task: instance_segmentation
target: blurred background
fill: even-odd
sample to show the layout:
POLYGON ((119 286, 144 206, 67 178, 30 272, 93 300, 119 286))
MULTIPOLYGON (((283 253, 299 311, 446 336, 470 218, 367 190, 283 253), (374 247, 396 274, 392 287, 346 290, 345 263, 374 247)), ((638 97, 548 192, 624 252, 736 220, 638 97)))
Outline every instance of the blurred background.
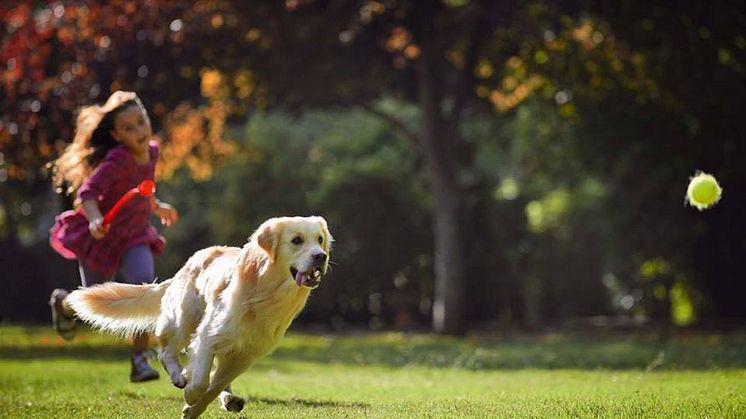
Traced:
POLYGON ((178 207, 182 220, 164 233, 169 245, 155 263, 159 278, 170 278, 194 251, 213 244, 242 245, 263 219, 281 215, 323 215, 336 239, 331 273, 314 293, 297 323, 326 330, 431 330, 454 335, 473 330, 535 330, 576 326, 725 328, 745 324, 746 200, 746 11, 739 1, 500 1, 454 0, 90 1, 65 1, 3 1, 0 10, 0 318, 3 323, 47 323, 47 298, 54 287, 78 287, 77 265, 55 254, 48 245, 48 231, 56 214, 72 206, 72 198, 53 190, 48 165, 73 138, 75 113, 83 105, 103 102, 115 89, 136 90, 149 110, 162 150, 157 181, 159 198, 178 207), (722 202, 702 213, 683 203, 688 179, 699 169, 714 174, 725 188, 722 202))

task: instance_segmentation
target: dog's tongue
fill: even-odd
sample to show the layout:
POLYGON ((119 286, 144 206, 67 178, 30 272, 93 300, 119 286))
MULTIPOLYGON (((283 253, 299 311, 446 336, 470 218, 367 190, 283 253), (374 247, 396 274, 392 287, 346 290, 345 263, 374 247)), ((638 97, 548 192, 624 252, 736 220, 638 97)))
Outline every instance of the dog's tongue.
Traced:
POLYGON ((295 276, 295 280, 297 284, 299 287, 304 285, 304 284, 308 279, 308 275, 304 272, 298 271, 295 276))

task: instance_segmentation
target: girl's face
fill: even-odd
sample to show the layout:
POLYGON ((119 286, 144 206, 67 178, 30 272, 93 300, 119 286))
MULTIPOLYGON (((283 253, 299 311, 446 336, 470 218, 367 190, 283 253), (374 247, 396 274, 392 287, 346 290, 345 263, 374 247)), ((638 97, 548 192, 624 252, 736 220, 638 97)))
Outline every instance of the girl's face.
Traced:
POLYGON ((114 118, 114 129, 110 132, 114 139, 127 147, 132 154, 136 156, 144 156, 148 154, 149 150, 149 140, 152 135, 152 130, 148 116, 140 106, 133 104, 116 114, 114 118))

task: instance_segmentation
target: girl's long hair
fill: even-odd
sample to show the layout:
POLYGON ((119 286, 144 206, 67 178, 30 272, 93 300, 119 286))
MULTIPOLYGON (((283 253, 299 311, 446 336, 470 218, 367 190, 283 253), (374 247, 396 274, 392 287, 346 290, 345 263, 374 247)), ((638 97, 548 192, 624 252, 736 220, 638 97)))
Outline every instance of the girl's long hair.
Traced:
POLYGON ((132 105, 143 107, 138 98, 124 102, 110 110, 101 105, 95 105, 82 108, 77 118, 75 135, 72 143, 68 145, 60 157, 51 163, 53 174, 53 183, 57 192, 62 192, 63 185, 67 186, 64 193, 72 194, 80 187, 83 182, 99 164, 111 149, 119 144, 112 136, 110 132, 114 129, 114 121, 117 114, 132 105))

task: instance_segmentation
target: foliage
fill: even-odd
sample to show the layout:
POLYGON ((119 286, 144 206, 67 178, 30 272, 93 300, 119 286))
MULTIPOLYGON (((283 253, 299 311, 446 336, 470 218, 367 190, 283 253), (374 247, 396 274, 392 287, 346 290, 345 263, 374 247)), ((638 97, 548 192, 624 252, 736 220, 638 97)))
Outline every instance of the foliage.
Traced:
MULTIPOLYGON (((47 2, 11 2, 0 5, 0 31, 3 35, 0 45, 0 61, 6 69, 0 82, 0 187, 4 210, 0 222, 0 232, 7 240, 15 240, 20 233, 49 216, 44 211, 45 205, 35 205, 48 181, 47 163, 56 158, 73 136, 75 111, 84 105, 104 101, 110 93, 118 89, 133 90, 140 95, 158 127, 164 122, 165 137, 159 174, 167 175, 175 170, 174 166, 187 165, 199 179, 208 176, 212 166, 231 151, 221 135, 226 113, 222 97, 213 91, 200 92, 201 57, 193 56, 184 45, 183 35, 172 22, 186 11, 192 2, 98 2, 74 1, 65 3, 47 2), (173 73, 172 62, 182 63, 177 74, 173 73)), ((68 198, 62 205, 71 205, 68 198)))
POLYGON ((258 225, 268 217, 283 215, 322 215, 327 219, 338 246, 332 251, 332 274, 314 295, 303 315, 304 319, 340 326, 346 321, 367 322, 380 326, 397 322, 400 327, 421 319, 419 303, 426 304, 430 295, 425 194, 409 149, 387 126, 376 119, 359 112, 309 113, 299 118, 281 114, 254 114, 243 133, 233 132, 235 138, 242 138, 231 158, 207 182, 196 182, 179 175, 161 189, 162 197, 181 209, 184 227, 167 231, 170 249, 159 265, 163 276, 174 272, 194 250, 216 243, 241 246, 258 225))
POLYGON ((38 289, 75 281, 44 244, 54 214, 71 203, 52 196, 45 166, 72 136, 71 120, 77 106, 104 99, 113 88, 138 90, 161 132, 164 159, 159 165, 159 195, 182 210, 182 222, 168 234, 170 250, 159 261, 159 276, 169 277, 195 249, 217 243, 240 244, 266 216, 316 212, 329 218, 338 243, 331 286, 320 289, 306 312, 307 320, 400 327, 428 319, 433 296, 434 229, 429 217, 444 206, 432 191, 431 162, 423 145, 422 61, 434 75, 432 104, 443 123, 437 131, 463 200, 463 222, 468 317, 475 322, 521 322, 534 327, 545 321, 601 314, 623 314, 640 318, 677 319, 680 325, 715 317, 744 317, 742 267, 746 172, 742 163, 744 129, 739 112, 745 99, 743 9, 731 2, 683 1, 673 8, 666 2, 528 2, 367 0, 358 2, 288 1, 11 2, 0 6, 0 65, 4 66, 0 88, 0 252, 19 286, 3 298, 4 317, 46 318, 38 289), (725 187, 723 202, 703 214, 682 205, 686 180, 697 169, 713 172, 725 187), (32 296, 37 305, 13 310, 20 296, 32 296))

